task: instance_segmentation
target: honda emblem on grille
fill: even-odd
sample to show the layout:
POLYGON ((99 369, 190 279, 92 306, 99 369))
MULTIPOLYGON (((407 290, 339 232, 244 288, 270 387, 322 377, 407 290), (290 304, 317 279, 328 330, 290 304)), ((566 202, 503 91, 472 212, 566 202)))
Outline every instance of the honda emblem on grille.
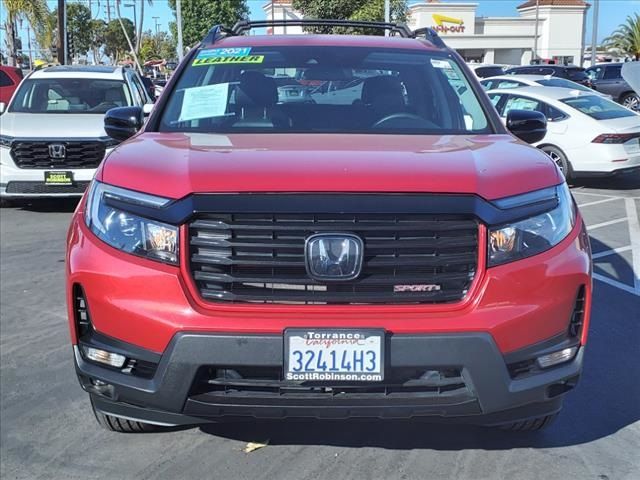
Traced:
POLYGON ((64 144, 49 144, 48 146, 49 154, 50 158, 55 159, 62 159, 66 157, 66 148, 64 144))
POLYGON ((363 242, 361 238, 353 234, 333 233, 311 235, 306 241, 305 248, 306 269, 309 276, 314 279, 321 281, 342 281, 356 279, 359 275, 362 267, 363 257, 363 242))

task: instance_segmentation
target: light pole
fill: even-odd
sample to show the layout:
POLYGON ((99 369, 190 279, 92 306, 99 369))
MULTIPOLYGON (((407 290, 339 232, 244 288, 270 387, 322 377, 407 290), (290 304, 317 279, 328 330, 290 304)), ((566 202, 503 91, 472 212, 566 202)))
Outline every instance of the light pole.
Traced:
POLYGON ((539 18, 539 0, 536 0, 536 11, 535 24, 534 43, 533 60, 537 60, 538 56, 537 51, 538 53, 538 40, 539 18))
POLYGON ((591 66, 594 66, 596 62, 597 40, 598 21, 599 9, 599 0, 594 0, 594 10, 593 19, 592 34, 591 57, 591 66))
POLYGON ((176 12, 177 40, 177 48, 178 58, 181 62, 183 58, 183 44, 182 27, 181 4, 181 0, 176 0, 176 12))
POLYGON ((124 6, 128 8, 133 8, 133 16, 134 32, 137 32, 137 24, 136 5, 134 4, 125 4, 124 6))
POLYGON ((156 36, 158 35, 159 31, 159 21, 158 21, 160 17, 159 16, 155 16, 151 18, 154 20, 155 24, 155 30, 156 36))

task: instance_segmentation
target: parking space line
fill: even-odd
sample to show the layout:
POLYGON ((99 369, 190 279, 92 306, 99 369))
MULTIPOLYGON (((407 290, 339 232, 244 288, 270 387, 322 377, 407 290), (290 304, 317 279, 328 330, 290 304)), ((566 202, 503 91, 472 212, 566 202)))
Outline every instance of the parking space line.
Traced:
POLYGON ((625 218, 621 218, 608 221, 596 224, 591 225, 587 225, 587 229, 590 231, 599 228, 619 223, 626 222, 627 220, 626 216, 625 218))
POLYGON ((574 189, 570 191, 574 194, 587 195, 600 197, 609 198, 625 198, 623 197, 608 195, 600 194, 588 192, 584 192, 574 189))
POLYGON ((595 201, 589 202, 582 204, 578 204, 579 208, 581 208, 604 203, 613 201, 621 199, 618 197, 610 197, 612 198, 608 198, 595 201))
POLYGON ((615 254, 622 253, 627 251, 632 250, 632 246, 624 246, 626 247, 621 247, 613 249, 606 250, 592 254, 592 259, 596 259, 604 257, 615 254))
POLYGON ((638 214, 634 199, 628 197, 625 201, 632 251, 632 265, 634 276, 634 287, 638 295, 640 295, 640 221, 638 217, 638 214))
POLYGON ((635 288, 631 286, 612 279, 603 275, 598 274, 593 272, 593 278, 597 280, 619 289, 637 296, 640 296, 640 293, 637 292, 635 288))

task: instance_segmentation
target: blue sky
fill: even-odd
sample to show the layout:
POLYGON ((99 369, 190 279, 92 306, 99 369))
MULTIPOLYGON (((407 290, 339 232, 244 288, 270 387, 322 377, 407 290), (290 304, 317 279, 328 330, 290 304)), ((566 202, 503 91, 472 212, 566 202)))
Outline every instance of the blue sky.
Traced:
MULTIPOLYGON (((600 0, 600 10, 598 30, 599 41, 611 33, 629 15, 640 12, 640 0, 600 0)), ((483 16, 518 16, 516 7, 525 0, 475 0, 478 5, 477 14, 483 16)), ((159 27, 162 30, 168 29, 168 23, 173 20, 173 14, 166 0, 153 0, 153 6, 145 6, 144 30, 154 29, 155 21, 152 17, 158 17, 159 27)), ((262 9, 267 0, 248 0, 252 19, 263 19, 265 15, 262 9)), ((593 8, 589 8, 587 15, 587 42, 591 41, 592 17, 593 8)), ((102 18, 106 17, 105 13, 107 0, 99 0, 102 18)), ((122 14, 133 19, 132 8, 122 8, 122 14)), ((57 4, 57 0, 48 0, 50 8, 54 9, 57 4)), ((129 4, 143 0, 123 0, 123 4, 129 4)), ((26 40, 26 30, 22 29, 19 34, 26 40)), ((420 0, 409 0, 409 4, 420 3, 420 0)), ((98 0, 92 0, 94 10, 98 4, 98 0)), ((460 0, 442 0, 445 1, 460 2, 460 0)), ((115 0, 111 0, 111 4, 115 4, 115 0)), ((587 0, 592 4, 594 0, 587 0)), ((465 2, 473 0, 464 0, 465 2)))

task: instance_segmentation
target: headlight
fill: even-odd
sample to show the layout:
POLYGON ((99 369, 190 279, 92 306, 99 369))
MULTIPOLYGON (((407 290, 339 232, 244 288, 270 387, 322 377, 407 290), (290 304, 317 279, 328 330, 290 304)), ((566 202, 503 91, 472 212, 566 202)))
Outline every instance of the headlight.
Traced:
POLYGON ((178 227, 142 217, 108 204, 110 199, 131 204, 148 206, 154 208, 159 208, 169 203, 169 199, 144 194, 108 185, 94 180, 91 185, 88 195, 85 211, 85 222, 94 234, 102 240, 113 247, 128 253, 147 258, 172 264, 177 264, 179 251, 178 236, 178 227))
POLYGON ((5 136, 7 135, 0 135, 0 146, 3 147, 10 148, 13 140, 13 137, 5 136))
MULTIPOLYGON (((488 266, 493 266, 532 256, 548 250, 564 239, 571 231, 575 223, 575 208, 568 187, 565 183, 555 188, 555 193, 558 203, 555 208, 547 212, 510 224, 489 229, 488 242, 488 266)), ((504 202, 513 205, 519 204, 518 197, 514 197, 504 202)), ((532 195, 527 193, 523 197, 532 195)))

